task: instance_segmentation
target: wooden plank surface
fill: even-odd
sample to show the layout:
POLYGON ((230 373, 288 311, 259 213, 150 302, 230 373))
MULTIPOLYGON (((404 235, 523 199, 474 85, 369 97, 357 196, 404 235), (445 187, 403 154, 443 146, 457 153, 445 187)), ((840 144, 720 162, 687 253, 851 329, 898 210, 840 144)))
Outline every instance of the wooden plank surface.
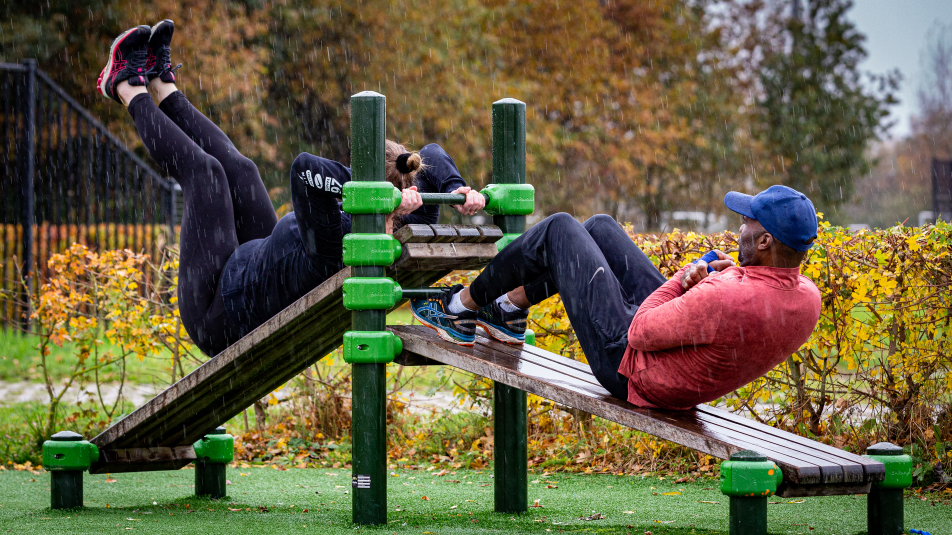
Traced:
POLYGON ((443 271, 477 269, 486 265, 498 253, 495 243, 431 243, 407 243, 403 245, 403 251, 400 258, 394 263, 394 269, 401 270, 421 271, 428 270, 445 270, 443 271))
POLYGON ((442 340, 430 330, 421 326, 398 326, 390 328, 403 339, 405 353, 398 358, 422 363, 424 359, 454 366, 538 395, 726 460, 732 452, 753 448, 776 462, 784 472, 784 496, 832 494, 851 494, 868 490, 870 482, 882 480, 881 464, 862 457, 785 432, 709 406, 702 406, 690 411, 665 411, 639 408, 611 396, 595 379, 587 365, 529 346, 522 348, 504 345, 479 336, 474 348, 465 348, 442 340))
POLYGON ((429 241, 432 243, 449 243, 458 241, 458 233, 453 225, 437 224, 431 224, 430 226, 434 233, 434 237, 429 241))
POLYGON ((408 224, 396 230, 393 235, 401 244, 412 243, 423 243, 431 241, 435 235, 432 229, 429 225, 421 224, 408 224))
POLYGON ((503 232, 498 226, 492 225, 479 225, 477 226, 482 238, 479 242, 484 242, 493 243, 500 240, 503 236, 503 232))
MULTIPOLYGON (((128 451, 136 449, 187 447, 305 369, 340 345, 344 333, 351 328, 350 312, 342 306, 342 283, 351 273, 350 268, 345 268, 271 319, 130 414, 91 440, 103 451, 128 451)), ((496 252, 492 243, 432 244, 406 243, 403 255, 405 264, 387 273, 405 287, 429 286, 454 269, 473 269, 484 266, 496 252), (412 265, 426 265, 427 271, 413 271, 412 265), (464 254, 460 257, 454 247, 462 247, 464 254)), ((176 462, 141 457, 134 463, 127 459, 120 461, 101 455, 99 461, 93 464, 90 473, 113 472, 120 464, 128 470, 169 469, 176 462)))
POLYGON ((196 460, 196 456, 193 446, 178 446, 174 447, 137 448, 121 449, 105 449, 100 452, 101 458, 107 461, 110 468, 109 473, 137 472, 141 470, 143 466, 149 466, 151 470, 176 470, 196 460))
POLYGON ((502 238, 503 234, 499 226, 489 225, 452 225, 436 224, 432 225, 418 224, 407 224, 394 232, 394 236, 401 244, 412 243, 494 243, 502 238))

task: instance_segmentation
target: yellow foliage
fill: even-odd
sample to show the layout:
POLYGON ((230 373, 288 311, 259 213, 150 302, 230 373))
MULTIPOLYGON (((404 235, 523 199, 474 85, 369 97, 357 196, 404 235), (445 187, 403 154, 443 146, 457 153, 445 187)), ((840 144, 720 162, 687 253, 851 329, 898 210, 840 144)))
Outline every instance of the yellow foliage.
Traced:
MULTIPOLYGON (((174 355, 192 350, 177 310, 167 297, 176 290, 163 279, 163 270, 153 268, 148 256, 125 250, 95 252, 75 242, 67 251, 52 256, 48 264, 49 276, 34 299, 32 317, 41 337, 39 347, 43 376, 51 398, 47 425, 52 427, 59 402, 70 386, 91 376, 98 382, 102 369, 114 364, 119 366, 122 381, 125 372, 124 359, 134 357, 141 361, 147 356, 160 353, 163 348, 171 349, 174 355), (46 362, 52 344, 62 347, 66 342, 76 351, 71 373, 59 384, 58 378, 52 377, 46 362)), ((168 270, 177 270, 178 259, 171 259, 163 266, 168 270)), ((112 408, 102 405, 110 418, 118 405, 118 398, 112 408)))

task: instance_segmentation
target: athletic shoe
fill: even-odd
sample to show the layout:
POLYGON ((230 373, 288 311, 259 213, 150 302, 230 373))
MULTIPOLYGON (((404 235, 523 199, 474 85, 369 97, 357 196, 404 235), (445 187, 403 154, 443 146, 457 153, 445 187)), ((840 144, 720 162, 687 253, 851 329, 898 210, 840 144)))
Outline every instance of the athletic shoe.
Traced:
POLYGON ((170 44, 174 30, 174 22, 169 19, 165 19, 152 27, 149 42, 149 70, 148 75, 149 81, 155 78, 160 78, 163 82, 170 83, 175 83, 175 78, 174 71, 181 67, 181 63, 172 68, 171 55, 171 48, 170 44))
POLYGON ((110 48, 109 58, 96 83, 101 94, 121 103, 121 100, 116 92, 116 86, 127 79, 130 85, 139 86, 147 86, 147 79, 148 43, 151 30, 149 26, 141 25, 124 32, 114 40, 110 48))
POLYGON ((477 325, 483 328, 488 335, 501 342, 514 345, 522 345, 525 340, 528 312, 519 310, 512 312, 505 311, 498 302, 494 301, 479 310, 476 317, 477 325))
POLYGON ((459 314, 453 314, 449 312, 449 304, 453 295, 463 289, 463 285, 457 285, 434 297, 423 299, 415 299, 410 301, 411 311, 414 317, 424 325, 433 329, 445 340, 464 346, 474 346, 476 321, 476 312, 467 310, 459 314))

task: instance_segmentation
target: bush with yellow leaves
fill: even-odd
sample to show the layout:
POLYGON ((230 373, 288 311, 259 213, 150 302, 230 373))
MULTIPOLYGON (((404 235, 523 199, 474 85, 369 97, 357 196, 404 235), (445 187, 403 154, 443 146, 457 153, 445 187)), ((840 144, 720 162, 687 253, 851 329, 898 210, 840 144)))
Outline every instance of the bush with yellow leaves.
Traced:
POLYGON ((168 350, 172 359, 172 379, 174 383, 176 365, 181 369, 181 356, 191 352, 191 343, 181 324, 175 296, 176 277, 167 277, 166 273, 176 273, 178 261, 173 250, 162 266, 153 265, 148 256, 125 250, 95 252, 80 244, 73 244, 69 249, 49 258, 49 277, 34 300, 31 318, 40 340, 38 347, 42 375, 50 400, 44 420, 35 430, 38 437, 47 437, 56 431, 57 417, 62 400, 72 386, 88 382, 95 384, 99 403, 107 420, 113 417, 123 397, 119 395, 112 404, 104 402, 101 387, 104 371, 109 370, 108 379, 123 385, 126 375, 126 360, 132 356, 139 360, 168 350), (49 359, 53 345, 62 347, 67 341, 76 353, 70 371, 64 376, 52 373, 49 359))

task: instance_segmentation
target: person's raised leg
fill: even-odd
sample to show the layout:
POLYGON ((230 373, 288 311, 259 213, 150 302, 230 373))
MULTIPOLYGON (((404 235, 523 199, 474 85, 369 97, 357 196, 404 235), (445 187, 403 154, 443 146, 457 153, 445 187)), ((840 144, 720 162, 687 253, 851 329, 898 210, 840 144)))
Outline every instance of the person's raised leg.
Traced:
POLYGON ((224 170, 218 160, 207 154, 186 135, 154 104, 144 88, 121 83, 118 88, 119 95, 128 107, 144 145, 161 169, 174 178, 182 188, 184 207, 181 226, 179 280, 178 294, 180 311, 184 326, 200 349, 211 355, 222 349, 225 319, 222 308, 213 306, 218 296, 218 285, 225 263, 239 245, 235 229, 234 215, 228 182, 224 170))
MULTIPOLYGON (((650 294, 664 283, 665 279, 641 249, 637 247, 624 230, 614 219, 606 215, 597 215, 588 219, 583 225, 605 256, 613 272, 625 291, 629 302, 639 306, 650 294)), ((519 307, 525 309, 559 293, 549 274, 507 293, 509 299, 519 307)))
POLYGON ((583 225, 604 255, 612 271, 626 293, 629 302, 637 306, 666 281, 664 277, 651 261, 612 217, 603 214, 591 217, 583 225))
POLYGON ((559 292, 580 343, 596 377, 612 394, 625 400, 627 396, 627 379, 617 373, 627 342, 627 331, 635 310, 627 301, 624 291, 615 277, 605 256, 583 226, 567 214, 555 214, 537 224, 502 250, 476 279, 461 298, 464 304, 470 299, 472 304, 481 307, 530 281, 538 281, 548 275, 559 292))
POLYGON ((148 87, 160 109, 187 135, 207 153, 219 161, 227 178, 234 208, 235 226, 239 244, 269 236, 277 223, 276 215, 267 191, 262 181, 257 167, 251 160, 240 153, 233 143, 222 130, 193 106, 175 84, 175 69, 171 65, 171 40, 175 24, 170 20, 165 20, 153 26, 149 44, 156 62, 148 87))

